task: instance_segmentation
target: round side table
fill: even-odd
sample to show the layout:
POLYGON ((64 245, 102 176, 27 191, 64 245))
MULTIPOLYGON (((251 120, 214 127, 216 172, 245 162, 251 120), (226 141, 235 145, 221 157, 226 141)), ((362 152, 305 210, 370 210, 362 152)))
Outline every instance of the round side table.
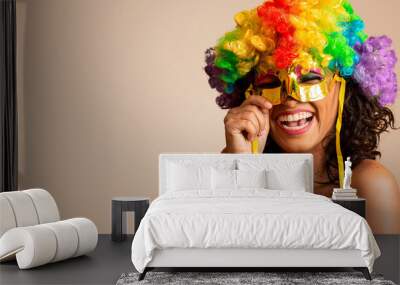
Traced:
POLYGON ((122 241, 126 239, 126 217, 125 212, 135 212, 135 233, 139 226, 140 222, 144 216, 149 206, 150 199, 147 197, 113 197, 112 200, 112 241, 122 241))

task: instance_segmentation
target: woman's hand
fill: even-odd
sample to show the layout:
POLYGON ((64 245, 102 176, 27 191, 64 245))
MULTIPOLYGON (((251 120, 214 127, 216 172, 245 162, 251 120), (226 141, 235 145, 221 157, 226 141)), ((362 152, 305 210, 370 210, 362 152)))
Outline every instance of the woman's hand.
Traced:
POLYGON ((240 106, 230 109, 224 119, 225 128, 226 146, 222 152, 225 153, 251 153, 251 142, 258 137, 259 143, 259 148, 258 152, 262 152, 269 132, 269 114, 272 104, 267 99, 262 96, 252 95, 247 98, 240 106))

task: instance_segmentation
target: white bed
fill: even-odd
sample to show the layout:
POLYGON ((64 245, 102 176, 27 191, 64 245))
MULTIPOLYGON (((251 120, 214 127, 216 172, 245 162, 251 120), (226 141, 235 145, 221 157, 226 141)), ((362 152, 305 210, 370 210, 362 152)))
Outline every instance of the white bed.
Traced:
POLYGON ((374 261, 380 254, 379 248, 365 219, 319 195, 313 194, 313 159, 311 154, 205 154, 160 154, 159 159, 159 197, 152 202, 135 235, 132 245, 132 262, 143 278, 146 271, 156 267, 253 267, 352 267, 361 269, 367 279, 372 271, 374 261))

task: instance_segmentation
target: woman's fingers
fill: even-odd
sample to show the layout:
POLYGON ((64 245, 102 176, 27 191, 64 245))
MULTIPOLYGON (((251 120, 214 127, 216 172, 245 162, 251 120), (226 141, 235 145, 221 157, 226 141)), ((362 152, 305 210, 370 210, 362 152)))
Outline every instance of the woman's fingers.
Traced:
POLYGON ((243 107, 243 111, 247 113, 251 112, 253 118, 254 117, 257 119, 259 128, 259 133, 266 128, 266 125, 267 121, 263 114, 263 113, 257 106, 253 105, 246 105, 243 107))
POLYGON ((253 95, 251 96, 250 96, 240 105, 243 106, 248 105, 250 104, 258 106, 261 110, 266 109, 270 110, 273 106, 272 103, 268 101, 265 97, 261 96, 253 95))
POLYGON ((254 138, 258 136, 261 131, 260 130, 260 125, 256 115, 252 112, 245 112, 247 111, 243 112, 238 116, 238 119, 251 122, 251 123, 254 128, 254 133, 252 130, 247 136, 250 141, 254 140, 254 138))
POLYGON ((236 119, 231 122, 236 126, 234 127, 238 129, 241 131, 246 131, 247 133, 246 137, 248 141, 253 141, 257 136, 257 128, 251 120, 243 119, 236 119))
POLYGON ((267 124, 269 124, 268 119, 269 118, 268 113, 269 113, 268 109, 264 109, 264 114, 256 105, 252 105, 248 104, 246 105, 237 107, 230 110, 227 115, 226 118, 227 119, 230 117, 238 118, 242 118, 252 120, 257 120, 252 123, 257 126, 258 134, 268 127, 267 124))
POLYGON ((251 119, 248 114, 244 116, 242 113, 238 113, 238 114, 227 116, 225 120, 225 127, 227 132, 233 134, 243 134, 243 130, 247 132, 247 137, 249 140, 258 133, 258 124, 256 119, 251 119))
POLYGON ((233 152, 246 152, 251 151, 249 143, 258 138, 260 143, 259 147, 263 148, 269 132, 269 113, 272 105, 265 97, 255 95, 247 98, 240 106, 232 108, 229 110, 224 118, 226 142, 228 148, 233 152))

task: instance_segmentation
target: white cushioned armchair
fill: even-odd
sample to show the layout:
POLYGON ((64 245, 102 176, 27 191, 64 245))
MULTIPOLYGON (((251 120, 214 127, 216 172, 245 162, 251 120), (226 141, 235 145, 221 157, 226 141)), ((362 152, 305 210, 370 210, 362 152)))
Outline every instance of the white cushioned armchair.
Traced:
POLYGON ((88 219, 84 218, 76 218, 60 221, 59 211, 55 201, 48 191, 41 189, 28 189, 30 190, 6 192, 0 193, 0 262, 16 258, 18 265, 20 269, 27 269, 45 264, 83 255, 95 249, 97 244, 98 234, 97 229, 94 223, 88 219))

